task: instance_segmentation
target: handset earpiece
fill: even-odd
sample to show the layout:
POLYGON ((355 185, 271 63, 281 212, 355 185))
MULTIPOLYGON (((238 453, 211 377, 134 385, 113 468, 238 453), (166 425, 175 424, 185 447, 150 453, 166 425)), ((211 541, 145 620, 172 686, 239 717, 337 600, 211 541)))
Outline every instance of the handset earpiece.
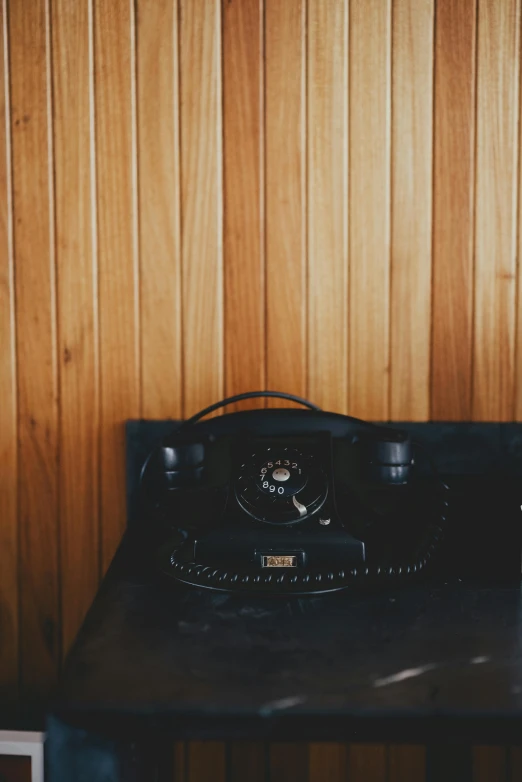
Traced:
POLYGON ((162 442, 149 456, 142 470, 140 482, 141 501, 144 511, 151 514, 151 519, 158 522, 162 528, 168 527, 187 530, 206 519, 211 524, 223 510, 226 499, 226 495, 221 486, 207 485, 208 472, 207 468, 208 454, 207 446, 212 442, 213 438, 176 432, 166 438, 162 442))
POLYGON ((187 488, 197 485, 201 482, 204 468, 205 448, 204 443, 184 438, 174 443, 164 443, 160 450, 160 456, 165 484, 171 490, 187 488))
POLYGON ((141 477, 141 483, 146 492, 148 488, 158 492, 188 488, 197 485, 201 480, 203 474, 205 453, 205 447, 203 443, 185 436, 171 436, 163 440, 161 445, 151 453, 144 466, 141 477))
POLYGON ((390 436, 384 436, 380 433, 378 437, 365 437, 363 441, 367 460, 369 477, 376 482, 391 485, 397 485, 406 484, 410 478, 413 464, 413 450, 411 441, 404 432, 390 432, 390 436))

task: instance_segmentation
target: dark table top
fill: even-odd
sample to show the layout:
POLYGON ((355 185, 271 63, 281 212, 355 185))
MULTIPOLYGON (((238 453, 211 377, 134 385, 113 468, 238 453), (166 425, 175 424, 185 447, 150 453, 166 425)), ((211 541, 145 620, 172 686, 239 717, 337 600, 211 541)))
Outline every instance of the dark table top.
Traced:
POLYGON ((143 543, 128 532, 66 664, 53 704, 54 712, 76 724, 123 731, 164 728, 179 738, 266 738, 404 740, 457 739, 519 741, 522 724, 522 594, 519 587, 478 588, 458 582, 405 587, 379 594, 354 595, 344 592, 313 598, 261 598, 191 590, 160 583, 143 552, 143 543))

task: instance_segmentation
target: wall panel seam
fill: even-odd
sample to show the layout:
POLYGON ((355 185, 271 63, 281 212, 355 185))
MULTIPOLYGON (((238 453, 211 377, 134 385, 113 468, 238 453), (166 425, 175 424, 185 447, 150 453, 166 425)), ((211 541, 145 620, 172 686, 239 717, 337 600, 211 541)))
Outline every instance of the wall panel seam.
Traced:
MULTIPOLYGON (((58 573, 61 573, 61 503, 58 483, 61 435, 61 410, 60 405, 61 371, 58 359, 58 341, 60 337, 58 321, 57 272, 56 243, 55 175, 54 132, 54 103, 52 57, 52 33, 51 0, 45 1, 46 46, 46 95, 47 131, 49 220, 49 248, 51 311, 52 369, 54 422, 56 427, 56 450, 53 455, 55 464, 54 491, 56 506, 56 520, 55 539, 58 573)), ((62 619, 62 579, 57 577, 57 614, 60 631, 57 635, 58 661, 61 662, 63 642, 61 629, 63 624, 62 619)))
POLYGON ((19 490, 20 486, 19 474, 18 403, 18 366, 16 354, 16 301, 13 222, 14 213, 13 200, 13 168, 11 126, 11 100, 10 81, 11 75, 9 49, 9 33, 8 0, 2 0, 4 61, 5 141, 6 168, 7 232, 9 306, 11 370, 12 396, 12 406, 11 413, 13 417, 15 434, 15 457, 14 462, 15 474, 14 478, 15 486, 16 552, 16 625, 17 675, 16 688, 19 693, 21 685, 21 667, 19 663, 21 644, 21 594, 22 584, 19 490))
POLYGON ((473 111, 472 132, 473 162, 471 167, 472 177, 471 187, 472 191, 472 216, 470 229, 471 261, 472 294, 471 299, 471 330, 470 381, 468 408, 470 412, 470 419, 474 418, 473 411, 474 411, 475 375, 474 369, 475 363, 475 345, 476 277, 476 223, 477 201, 477 190, 476 186, 477 178, 478 142, 478 129, 477 125, 478 113, 478 100, 479 26, 480 22, 479 17, 480 0, 476 0, 475 9, 474 49, 473 56, 474 67, 473 80, 473 111))

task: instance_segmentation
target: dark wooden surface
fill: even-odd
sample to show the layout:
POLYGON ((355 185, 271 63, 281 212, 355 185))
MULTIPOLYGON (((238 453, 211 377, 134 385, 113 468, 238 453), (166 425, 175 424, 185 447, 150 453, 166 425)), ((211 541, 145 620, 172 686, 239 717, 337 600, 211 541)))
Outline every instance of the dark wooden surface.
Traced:
POLYGON ((183 738, 242 738, 375 739, 429 741, 436 735, 476 739, 515 736, 522 726, 522 600, 519 588, 477 588, 458 583, 419 586, 367 596, 340 593, 320 598, 266 600, 164 587, 146 562, 143 545, 134 545, 130 537, 124 542, 66 665, 56 697, 56 709, 89 721, 90 716, 112 724, 117 714, 127 729, 152 715, 168 718, 174 733, 183 738))

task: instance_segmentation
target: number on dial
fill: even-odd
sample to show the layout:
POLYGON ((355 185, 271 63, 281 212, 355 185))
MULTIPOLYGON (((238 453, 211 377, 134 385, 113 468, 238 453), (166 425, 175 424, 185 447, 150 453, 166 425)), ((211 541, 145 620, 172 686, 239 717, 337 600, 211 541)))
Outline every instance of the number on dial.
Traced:
MULTIPOLYGON (((271 486, 268 481, 264 481, 262 485, 264 489, 268 489, 273 494, 276 490, 276 486, 272 484, 271 486)), ((277 493, 281 495, 284 494, 284 487, 280 486, 278 487, 277 488, 277 493)))

